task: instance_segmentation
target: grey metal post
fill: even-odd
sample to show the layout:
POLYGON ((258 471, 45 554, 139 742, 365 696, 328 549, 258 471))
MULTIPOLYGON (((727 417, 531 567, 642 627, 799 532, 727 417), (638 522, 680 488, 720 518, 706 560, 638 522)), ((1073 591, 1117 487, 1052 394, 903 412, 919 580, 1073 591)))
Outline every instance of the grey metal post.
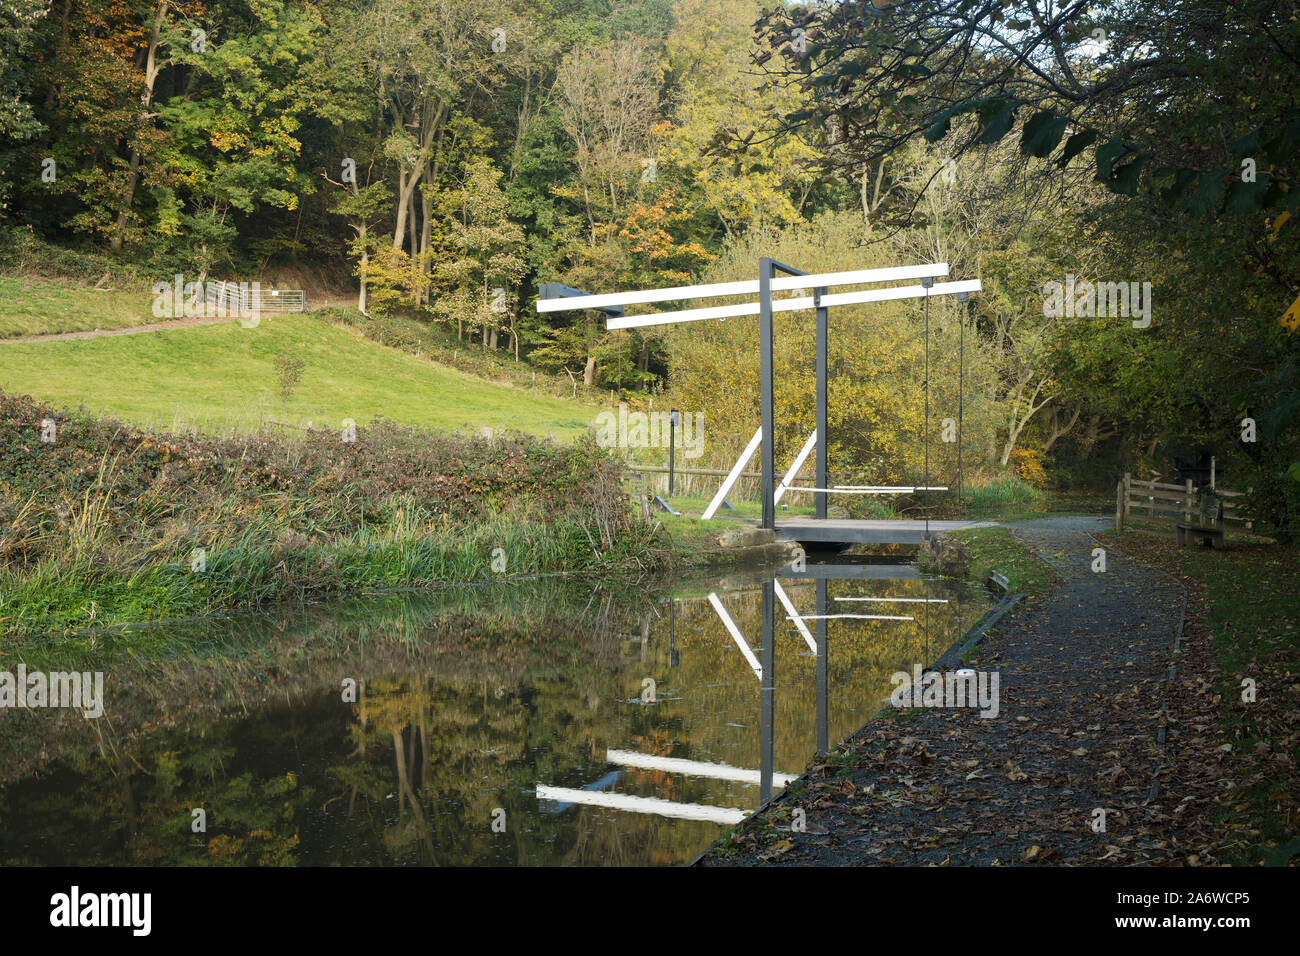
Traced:
POLYGON ((773 789, 774 755, 774 719, 775 663, 774 632, 775 598, 774 579, 769 579, 762 586, 762 656, 760 746, 760 803, 765 804, 771 800, 773 789))
POLYGON ((773 260, 768 257, 762 257, 759 264, 760 324, 760 414, 762 431, 760 477, 760 496, 762 504, 762 529, 774 529, 775 520, 774 487, 774 431, 773 362, 773 322, 771 284, 773 276, 773 260))
POLYGON ((675 609, 676 599, 670 599, 670 644, 669 667, 672 668, 677 666, 679 662, 679 656, 675 644, 675 609))
MULTIPOLYGON (((828 369, 828 308, 821 304, 821 298, 828 291, 824 287, 813 290, 816 303, 816 426, 817 433, 816 450, 816 488, 829 488, 828 477, 827 387, 828 369)), ((826 518, 827 514, 826 492, 815 492, 815 517, 826 518)))
POLYGON ((816 614, 820 616, 816 623, 817 656, 816 660, 817 728, 817 748, 819 753, 824 754, 829 751, 828 713, 828 663, 827 620, 823 617, 827 612, 827 597, 828 583, 826 578, 818 578, 816 582, 816 614))
POLYGON ((957 494, 962 520, 966 519, 967 513, 964 495, 964 474, 962 464, 962 443, 964 439, 962 430, 965 393, 964 392, 964 329, 969 293, 961 292, 957 294, 959 323, 959 400, 957 426, 957 494))
POLYGON ((675 431, 679 417, 679 413, 677 409, 672 409, 669 416, 670 424, 669 470, 668 485, 668 497, 672 498, 674 490, 674 461, 675 439, 675 431))

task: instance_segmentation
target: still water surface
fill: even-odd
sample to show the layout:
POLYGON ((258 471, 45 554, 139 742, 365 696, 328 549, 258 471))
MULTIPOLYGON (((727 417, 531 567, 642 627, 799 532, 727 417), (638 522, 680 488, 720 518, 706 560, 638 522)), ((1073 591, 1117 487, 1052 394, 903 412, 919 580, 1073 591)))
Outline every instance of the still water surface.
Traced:
POLYGON ((934 661, 988 607, 988 595, 918 575, 914 567, 840 558, 794 573, 788 568, 682 581, 663 590, 556 579, 411 595, 388 595, 275 615, 150 631, 148 653, 140 653, 141 634, 9 653, 1 666, 104 671, 106 714, 96 721, 68 711, 0 710, 0 864, 525 865, 684 864, 803 770, 815 754, 849 735, 885 706, 891 673, 934 661), (344 700, 346 681, 356 681, 358 700, 344 700), (793 620, 816 615, 875 615, 793 620))

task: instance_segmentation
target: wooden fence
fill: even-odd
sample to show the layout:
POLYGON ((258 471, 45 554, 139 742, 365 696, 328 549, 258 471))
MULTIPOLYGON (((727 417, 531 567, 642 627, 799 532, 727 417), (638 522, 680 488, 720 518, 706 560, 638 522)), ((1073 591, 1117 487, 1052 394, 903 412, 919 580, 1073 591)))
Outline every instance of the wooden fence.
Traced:
MULTIPOLYGON (((1132 514, 1145 514, 1149 517, 1172 517, 1189 524, 1199 513, 1198 495, 1200 491, 1189 478, 1182 485, 1132 479, 1129 473, 1125 473, 1123 480, 1117 483, 1116 530, 1122 530, 1125 521, 1132 514)), ((1252 523, 1241 516, 1239 506, 1231 500, 1243 496, 1242 492, 1210 487, 1209 492, 1222 499, 1222 521, 1239 523, 1250 529, 1252 523)))
MULTIPOLYGON (((723 480, 729 473, 728 469, 712 468, 675 467, 674 472, 674 495, 711 498, 723 480)), ((636 488, 643 488, 649 493, 667 497, 669 468, 665 465, 628 464, 627 469, 635 475, 641 476, 636 488)), ((732 501, 757 500, 760 471, 743 471, 729 497, 732 501)), ((801 471, 794 479, 795 484, 815 485, 815 477, 810 473, 801 471)), ((782 502, 805 501, 791 496, 808 495, 807 500, 811 502, 812 492, 788 491, 782 502)), ((779 470, 775 478, 778 485, 785 474, 779 470)))

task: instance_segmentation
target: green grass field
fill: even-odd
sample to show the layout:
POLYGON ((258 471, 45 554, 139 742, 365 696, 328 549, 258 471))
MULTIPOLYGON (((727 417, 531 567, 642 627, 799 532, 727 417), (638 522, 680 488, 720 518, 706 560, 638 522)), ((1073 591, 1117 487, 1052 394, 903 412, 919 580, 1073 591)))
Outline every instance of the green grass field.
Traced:
POLYGON ((159 321, 151 312, 152 298, 145 289, 97 291, 88 286, 71 284, 67 281, 34 277, 0 276, 0 339, 69 332, 116 329, 147 324, 159 321))
POLYGON ((348 330, 305 316, 265 317, 257 328, 243 328, 238 322, 161 332, 53 342, 0 344, 0 389, 11 394, 24 394, 57 407, 76 408, 145 426, 176 430, 230 431, 256 429, 268 418, 335 428, 348 417, 363 425, 378 415, 396 422, 452 430, 491 427, 567 439, 581 433, 599 410, 593 406, 487 381, 372 342, 348 330), (272 357, 285 349, 304 361, 306 368, 285 409, 281 409, 272 357))

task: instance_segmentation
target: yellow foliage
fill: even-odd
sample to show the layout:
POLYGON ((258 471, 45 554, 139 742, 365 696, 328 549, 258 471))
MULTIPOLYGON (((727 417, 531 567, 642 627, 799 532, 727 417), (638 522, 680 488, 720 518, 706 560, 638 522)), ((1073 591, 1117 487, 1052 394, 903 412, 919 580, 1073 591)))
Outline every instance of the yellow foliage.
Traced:
POLYGON ((1036 487, 1045 487, 1048 479, 1044 466, 1044 453, 1039 450, 1017 446, 1011 453, 1010 460, 1018 477, 1036 487))
MULTIPOLYGON (((833 481, 844 484, 919 484, 926 474, 925 361, 924 307, 918 300, 832 308, 830 315, 828 410, 828 453, 833 481)), ((704 413, 704 466, 729 466, 759 424, 758 320, 747 317, 672 327, 665 333, 677 408, 704 413)), ((928 473, 932 484, 951 484, 956 476, 957 443, 943 441, 945 419, 957 419, 960 394, 966 394, 961 436, 966 469, 986 455, 995 433, 995 366, 969 326, 965 335, 964 389, 958 383, 959 309, 946 297, 930 303, 930 379, 928 473)), ((703 281, 720 282, 756 278, 759 255, 768 255, 797 267, 825 272, 896 265, 898 253, 883 244, 860 246, 860 216, 834 214, 778 232, 766 230, 730 245, 709 267, 703 281)), ((774 359, 777 457, 783 471, 815 426, 815 323, 812 311, 776 314, 774 359)))

